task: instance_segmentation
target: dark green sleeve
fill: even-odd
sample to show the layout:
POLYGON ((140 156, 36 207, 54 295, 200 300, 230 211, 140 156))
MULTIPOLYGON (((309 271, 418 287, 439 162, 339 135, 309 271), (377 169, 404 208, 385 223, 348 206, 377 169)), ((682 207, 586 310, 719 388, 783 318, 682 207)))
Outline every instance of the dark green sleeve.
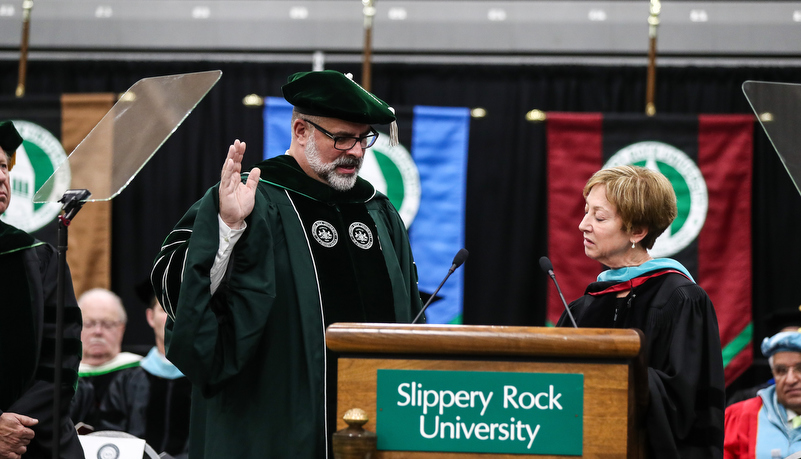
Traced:
MULTIPOLYGON (((165 239, 159 252, 154 262, 154 266, 151 273, 151 282, 157 297, 165 312, 169 315, 170 319, 174 319, 177 307, 186 254, 189 244, 189 240, 192 234, 194 221, 201 201, 197 201, 185 214, 165 239)), ((206 195, 212 194, 216 195, 211 189, 206 195)))
POLYGON ((219 244, 218 202, 216 186, 190 209, 167 239, 155 263, 152 278, 155 289, 169 315, 165 336, 168 357, 188 378, 208 395, 214 393, 230 379, 238 374, 254 356, 260 343, 275 292, 271 285, 274 281, 271 252, 272 247, 267 204, 258 192, 254 210, 247 220, 248 227, 234 248, 223 282, 213 296, 210 292, 210 272, 219 244))

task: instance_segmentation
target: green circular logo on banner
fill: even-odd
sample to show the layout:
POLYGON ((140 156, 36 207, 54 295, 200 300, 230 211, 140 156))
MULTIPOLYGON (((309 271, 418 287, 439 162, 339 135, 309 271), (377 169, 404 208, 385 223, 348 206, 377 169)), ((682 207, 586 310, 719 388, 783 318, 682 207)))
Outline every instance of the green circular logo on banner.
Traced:
POLYGON ((646 141, 632 144, 615 153, 605 164, 604 168, 622 165, 632 165, 644 167, 660 172, 668 178, 673 186, 677 199, 678 215, 672 224, 656 241, 650 252, 653 257, 666 257, 676 254, 696 239, 704 224, 708 208, 708 196, 706 184, 700 169, 690 157, 680 150, 665 143, 653 141, 646 141))
MULTIPOLYGON (((11 201, 7 210, 0 218, 5 222, 27 232, 35 232, 51 222, 61 212, 61 204, 56 202, 44 203, 33 203, 33 195, 47 180, 61 163, 67 160, 67 156, 59 140, 48 131, 39 125, 27 121, 13 120, 14 125, 23 139, 23 143, 17 150, 15 157, 15 165, 10 173, 11 181, 11 201)), ((71 176, 68 171, 60 179, 66 182, 57 184, 65 189, 69 187, 69 183, 71 176)))
POLYGON ((419 174, 416 166, 408 150, 401 145, 391 147, 389 143, 389 136, 382 133, 372 147, 366 152, 360 173, 361 177, 368 181, 379 191, 386 195, 398 211, 406 227, 409 228, 416 215, 420 205, 421 189, 419 174))

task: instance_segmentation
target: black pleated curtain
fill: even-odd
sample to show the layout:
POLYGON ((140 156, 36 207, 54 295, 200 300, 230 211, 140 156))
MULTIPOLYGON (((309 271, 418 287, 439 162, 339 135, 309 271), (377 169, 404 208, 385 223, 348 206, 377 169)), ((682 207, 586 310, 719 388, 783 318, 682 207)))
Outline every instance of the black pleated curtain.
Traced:
MULTIPOLYGON (((385 64, 373 66, 373 91, 396 106, 424 105, 481 107, 487 110, 487 117, 472 119, 467 180, 466 245, 471 255, 465 266, 465 324, 543 325, 544 321, 546 276, 539 270, 538 258, 546 253, 546 180, 559 180, 545 175, 545 124, 525 121, 525 113, 534 108, 546 111, 639 112, 644 111, 645 69, 640 67, 435 65, 385 64)), ((29 62, 27 92, 30 96, 82 92, 122 92, 140 78, 221 68, 223 78, 113 204, 112 286, 127 303, 131 320, 126 337, 127 345, 152 343, 134 286, 145 279, 161 241, 184 211, 216 182, 228 145, 237 138, 249 143, 245 163, 260 161, 263 141, 262 109, 243 106, 244 95, 280 96, 280 87, 290 73, 309 69, 310 65, 285 63, 60 61, 48 62, 29 62)), ((754 338, 764 336, 763 318, 771 311, 801 305, 801 292, 795 291, 801 266, 801 252, 793 242, 801 217, 801 199, 760 127, 755 130, 752 239, 741 243, 753 245, 754 338)), ((746 80, 801 82, 801 68, 779 67, 720 68, 708 67, 668 67, 657 70, 657 113, 752 113, 739 86, 746 80)), ((1 62, 0 92, 12 95, 16 86, 16 62, 1 62)), ((330 65, 329 67, 359 76, 359 65, 330 65)), ((570 276, 556 267, 558 276, 570 276)))

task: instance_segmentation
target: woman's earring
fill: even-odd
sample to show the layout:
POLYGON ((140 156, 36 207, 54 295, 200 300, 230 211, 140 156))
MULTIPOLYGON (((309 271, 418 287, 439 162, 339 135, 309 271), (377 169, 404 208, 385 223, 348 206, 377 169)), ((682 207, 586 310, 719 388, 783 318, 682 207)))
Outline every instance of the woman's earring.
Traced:
POLYGON ((632 249, 634 249, 636 245, 636 242, 632 242, 632 249))

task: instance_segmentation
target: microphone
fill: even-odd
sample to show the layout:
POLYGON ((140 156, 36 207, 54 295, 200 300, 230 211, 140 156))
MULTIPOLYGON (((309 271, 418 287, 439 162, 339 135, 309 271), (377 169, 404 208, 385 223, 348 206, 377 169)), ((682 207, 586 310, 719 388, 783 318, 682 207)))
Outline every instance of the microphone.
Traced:
POLYGON ((572 323, 574 328, 578 328, 576 323, 562 293, 558 283, 555 277, 552 264, 548 257, 544 256, 540 258, 539 263, 542 270, 549 275, 549 277, 553 280, 565 309, 572 323))
POLYGON ((447 274, 443 280, 439 285, 425 304, 421 310, 412 322, 412 324, 416 324, 418 320, 423 314, 426 309, 432 301, 438 292, 453 272, 464 263, 470 253, 465 248, 461 248, 457 253, 452 261, 452 265, 449 269, 447 274))

